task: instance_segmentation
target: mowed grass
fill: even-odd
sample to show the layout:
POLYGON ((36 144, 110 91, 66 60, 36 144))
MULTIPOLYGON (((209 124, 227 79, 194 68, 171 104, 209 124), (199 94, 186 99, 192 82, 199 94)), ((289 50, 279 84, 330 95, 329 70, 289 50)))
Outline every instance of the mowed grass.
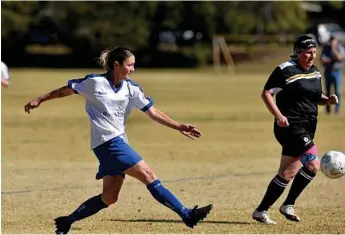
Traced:
MULTIPOLYGON (((297 212, 303 221, 299 223, 287 221, 277 210, 285 198, 289 188, 270 210, 271 217, 279 223, 275 226, 265 226, 252 220, 251 215, 263 196, 269 182, 276 173, 280 159, 280 147, 274 138, 272 131, 273 119, 261 101, 260 93, 269 73, 251 73, 248 67, 247 73, 231 74, 215 74, 210 71, 184 71, 140 70, 131 77, 141 85, 147 95, 154 98, 156 106, 178 121, 195 124, 205 135, 199 140, 192 141, 172 130, 153 122, 141 111, 133 111, 127 126, 127 133, 131 144, 151 166, 167 188, 171 190, 186 206, 213 204, 215 208, 205 221, 193 229, 188 229, 174 212, 154 201, 144 185, 127 176, 118 203, 93 216, 74 224, 71 233, 107 233, 345 233, 345 177, 337 180, 326 179, 320 172, 297 201, 297 212)), ((12 79, 10 89, 2 89, 2 166, 1 225, 2 233, 54 233, 53 219, 58 216, 69 214, 88 198, 101 192, 102 182, 94 179, 98 166, 97 160, 89 148, 89 123, 84 108, 83 98, 77 95, 44 103, 29 115, 24 112, 24 106, 29 100, 65 84, 67 80, 83 76, 90 71, 76 70, 52 70, 12 69, 11 73, 12 79)), ((338 116, 326 116, 321 106, 318 132, 315 140, 321 154, 332 149, 345 151, 345 110, 338 116)))

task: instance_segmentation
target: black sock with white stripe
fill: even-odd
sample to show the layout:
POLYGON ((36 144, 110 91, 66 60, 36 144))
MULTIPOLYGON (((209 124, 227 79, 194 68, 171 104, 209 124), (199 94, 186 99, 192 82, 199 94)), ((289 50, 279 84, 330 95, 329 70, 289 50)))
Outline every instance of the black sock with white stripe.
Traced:
POLYGON ((257 211, 262 211, 266 210, 267 211, 276 201, 281 195, 284 191, 287 186, 288 186, 288 182, 283 179, 278 175, 276 175, 272 180, 268 186, 267 190, 262 201, 259 206, 258 205, 257 211))
POLYGON ((294 205, 296 200, 302 192, 315 176, 317 174, 306 168, 308 167, 303 166, 300 170, 298 174, 296 175, 294 180, 292 184, 288 195, 283 205, 294 205))

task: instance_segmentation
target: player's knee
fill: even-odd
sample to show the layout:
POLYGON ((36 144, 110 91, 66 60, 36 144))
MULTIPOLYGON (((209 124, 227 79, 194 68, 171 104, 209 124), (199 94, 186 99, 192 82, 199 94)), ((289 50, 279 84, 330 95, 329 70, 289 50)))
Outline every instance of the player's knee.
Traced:
POLYGON ((307 152, 301 156, 301 161, 303 165, 313 172, 316 173, 320 170, 320 162, 317 156, 314 154, 307 152))
POLYGON ((284 180, 287 182, 289 182, 294 178, 297 173, 297 171, 289 170, 285 170, 283 171, 279 171, 278 175, 284 180))
POLYGON ((115 190, 113 189, 115 188, 112 187, 108 188, 108 190, 103 190, 102 195, 102 199, 104 202, 104 203, 108 205, 108 206, 113 204, 117 202, 118 201, 119 191, 120 190, 115 190))
POLYGON ((310 161, 306 166, 308 169, 315 173, 317 173, 320 169, 320 162, 317 158, 316 160, 310 161))
POLYGON ((298 172, 300 167, 300 164, 296 164, 296 162, 292 162, 294 163, 287 163, 281 164, 280 168, 279 169, 278 174, 281 178, 287 182, 290 182, 295 176, 298 172))
POLYGON ((108 206, 113 204, 117 202, 118 200, 118 194, 113 194, 105 193, 107 194, 102 194, 102 198, 105 204, 109 205, 108 206))
POLYGON ((157 179, 157 177, 153 171, 149 168, 146 168, 142 170, 142 173, 144 177, 146 182, 147 182, 147 184, 151 183, 157 179))

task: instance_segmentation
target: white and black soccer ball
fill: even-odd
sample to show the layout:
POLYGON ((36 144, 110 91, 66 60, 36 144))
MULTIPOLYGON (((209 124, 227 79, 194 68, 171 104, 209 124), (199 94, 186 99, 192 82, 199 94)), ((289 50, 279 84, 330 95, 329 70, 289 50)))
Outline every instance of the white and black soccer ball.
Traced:
POLYGON ((331 179, 336 179, 342 177, 345 173, 345 157, 344 153, 337 151, 330 151, 325 153, 321 159, 321 170, 325 176, 331 179))

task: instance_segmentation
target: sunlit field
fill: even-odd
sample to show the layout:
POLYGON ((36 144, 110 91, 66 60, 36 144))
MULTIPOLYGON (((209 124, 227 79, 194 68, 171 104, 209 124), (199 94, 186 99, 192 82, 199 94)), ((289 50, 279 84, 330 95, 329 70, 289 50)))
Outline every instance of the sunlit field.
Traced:
MULTIPOLYGON (((249 67, 236 74, 215 74, 209 70, 201 71, 185 70, 151 70, 139 69, 132 77, 143 89, 146 95, 153 97, 156 106, 178 121, 195 124, 205 134, 201 139, 193 141, 168 128, 153 122, 141 111, 134 111, 128 120, 127 131, 130 143, 152 167, 163 183, 187 206, 214 204, 214 209, 206 220, 193 229, 187 228, 176 214, 154 200, 144 185, 127 176, 118 203, 93 216, 74 224, 70 233, 78 234, 97 233, 296 233, 345 233, 345 177, 337 180, 328 179, 320 173, 297 201, 296 210, 302 221, 298 223, 288 221, 277 211, 285 198, 289 188, 270 210, 270 215, 279 224, 271 226, 265 226, 251 219, 252 213, 262 198, 269 182, 277 172, 280 158, 280 147, 274 138, 272 130, 273 119, 262 102, 260 93, 269 73, 253 73, 249 67)), ((63 70, 11 69, 11 87, 2 90, 1 192, 1 233, 55 233, 53 218, 70 213, 88 198, 100 193, 102 182, 94 179, 99 165, 89 146, 89 124, 82 97, 76 95, 44 103, 29 115, 24 112, 24 106, 29 100, 66 84, 67 80, 84 76, 87 72, 102 72, 95 70, 63 70)), ((345 151, 345 105, 340 116, 326 116, 321 106, 319 124, 316 140, 320 154, 332 149, 345 151)))

